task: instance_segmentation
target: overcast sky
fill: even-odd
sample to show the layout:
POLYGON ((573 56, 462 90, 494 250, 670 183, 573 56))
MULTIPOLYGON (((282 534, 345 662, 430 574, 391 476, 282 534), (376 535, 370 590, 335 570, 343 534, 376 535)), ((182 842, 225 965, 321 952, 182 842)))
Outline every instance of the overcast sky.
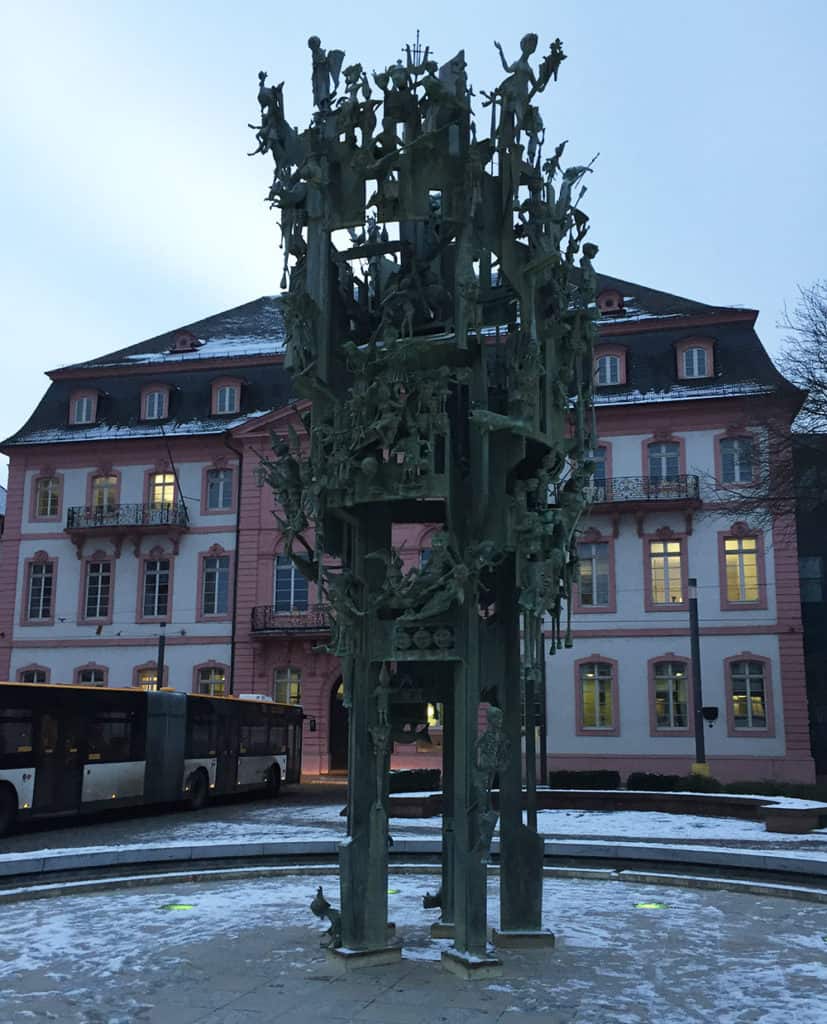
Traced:
POLYGON ((277 290, 281 270, 275 218, 263 201, 272 174, 270 157, 248 158, 256 114, 257 71, 267 69, 273 84, 283 80, 287 118, 304 127, 310 112, 309 34, 373 70, 394 62, 419 28, 441 62, 464 46, 482 125, 479 95, 503 78, 493 41, 498 38, 513 61, 523 32, 538 31, 541 51, 559 34, 569 57, 541 102, 549 144, 568 137, 567 159, 578 164, 601 152, 586 200, 601 271, 706 302, 759 308, 758 331, 772 353, 777 350, 783 304, 795 302, 797 286, 826 275, 827 204, 825 139, 827 4, 824 0, 565 0, 439 0, 398 5, 317 0, 313 3, 146 0, 104 3, 8 0, 3 6, 0 69, 3 151, 0 166, 0 342, 3 394, 0 404, 0 438, 20 428, 46 388, 45 370, 104 353, 277 290))

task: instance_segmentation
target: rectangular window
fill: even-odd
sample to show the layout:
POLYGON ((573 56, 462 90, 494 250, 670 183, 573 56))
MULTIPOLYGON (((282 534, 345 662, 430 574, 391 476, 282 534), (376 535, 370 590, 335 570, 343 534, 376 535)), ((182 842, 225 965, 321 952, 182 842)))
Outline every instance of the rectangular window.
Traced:
POLYGON ((720 441, 721 470, 722 482, 740 484, 753 482, 753 441, 749 438, 725 438, 720 441))
POLYGON ((225 555, 205 558, 203 562, 202 597, 202 614, 207 615, 223 615, 228 612, 229 575, 230 557, 225 555))
POLYGON ((27 607, 27 619, 32 620, 48 620, 52 618, 52 611, 54 576, 54 562, 31 562, 29 569, 29 581, 27 607))
POLYGON ((75 424, 85 424, 93 422, 94 406, 94 399, 90 396, 82 396, 74 399, 73 406, 72 422, 75 424))
POLYGON ((615 385, 620 382, 620 358, 615 355, 605 355, 598 358, 597 363, 596 383, 600 386, 615 385))
POLYGON ((231 508, 233 503, 232 487, 233 483, 233 471, 229 469, 212 469, 207 471, 207 509, 211 511, 226 510, 231 508))
POLYGON ((733 705, 733 721, 735 729, 765 729, 767 725, 767 717, 765 691, 764 669, 762 662, 746 661, 730 662, 730 669, 733 705))
POLYGON ((760 599, 759 584, 757 539, 753 537, 724 538, 725 565, 727 598, 729 602, 756 602, 760 599))
POLYGON ((87 735, 89 760, 107 761, 116 763, 131 760, 131 753, 133 727, 135 720, 135 713, 116 711, 98 711, 88 724, 87 735))
POLYGON ((680 463, 680 446, 678 442, 661 442, 648 444, 648 472, 651 482, 673 482, 678 479, 680 463))
POLYGON ((220 414, 234 413, 238 411, 238 387, 234 385, 224 385, 217 388, 216 393, 216 412, 220 414))
POLYGON ((36 480, 35 513, 38 518, 53 518, 57 516, 59 511, 60 483, 58 477, 44 477, 36 480))
POLYGON ((687 667, 683 662, 657 662, 654 667, 655 701, 656 723, 658 729, 684 729, 688 727, 688 702, 687 667))
POLYGON ((280 703, 297 705, 301 703, 301 674, 299 670, 288 668, 274 670, 273 700, 280 703))
POLYGON ((308 606, 308 584, 306 578, 299 573, 289 557, 285 555, 278 555, 276 559, 275 570, 274 604, 276 612, 305 611, 308 606))
POLYGON ((693 347, 688 349, 684 353, 684 377, 689 378, 701 378, 707 376, 707 354, 705 349, 700 347, 693 347))
POLYGON ((612 692, 612 666, 606 663, 583 663, 580 668, 580 693, 582 729, 610 729, 614 727, 614 714, 612 692))
POLYGON ((666 605, 681 604, 684 600, 682 570, 682 546, 680 541, 649 541, 650 580, 651 584, 651 602, 656 605, 666 605))
POLYGON ((87 564, 86 582, 84 608, 84 615, 86 619, 103 619, 108 617, 110 608, 111 578, 111 561, 92 561, 87 564))
POLYGON ((170 574, 170 559, 149 559, 144 564, 143 593, 143 618, 161 618, 166 617, 168 610, 170 574))
POLYGON ((93 478, 91 492, 92 504, 94 511, 102 513, 111 511, 116 505, 118 478, 114 475, 100 475, 93 478))
POLYGON ((150 478, 150 504, 153 509, 160 509, 167 508, 174 502, 175 492, 175 478, 173 473, 153 473, 150 478))
POLYGON ((82 685, 102 687, 107 685, 106 676, 106 670, 97 668, 79 670, 77 674, 77 680, 78 684, 82 685))
POLYGON ((609 572, 609 545, 606 541, 598 543, 582 543, 578 545, 579 575, 578 579, 579 591, 579 604, 585 607, 607 607, 610 603, 609 572))
POLYGON ((16 708, 0 708, 0 757, 16 754, 31 753, 33 742, 32 715, 30 711, 16 708))
POLYGON ((144 397, 144 419, 149 420, 161 419, 165 417, 166 413, 166 392, 162 390, 147 392, 144 397))
POLYGON ((42 684, 47 684, 47 672, 42 669, 27 669, 18 674, 19 682, 29 683, 42 684))
POLYGON ((815 603, 824 601, 824 573, 823 558, 819 556, 799 556, 799 569, 801 601, 805 603, 815 603))
POLYGON ((607 449, 602 446, 594 450, 591 456, 591 460, 594 464, 592 476, 592 480, 595 485, 600 486, 605 485, 606 479, 607 449))
POLYGON ((145 690, 151 690, 153 691, 158 689, 158 673, 156 668, 151 667, 138 670, 136 677, 136 682, 139 687, 145 690))
POLYGON ((224 696, 225 692, 226 672, 223 666, 210 666, 199 669, 198 676, 198 693, 213 696, 224 696))

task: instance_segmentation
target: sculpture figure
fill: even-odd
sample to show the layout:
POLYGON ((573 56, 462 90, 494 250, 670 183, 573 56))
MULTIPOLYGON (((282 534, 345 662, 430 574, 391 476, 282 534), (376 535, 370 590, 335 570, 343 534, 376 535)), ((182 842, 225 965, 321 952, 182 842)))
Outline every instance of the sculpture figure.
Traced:
POLYGON ((330 110, 338 85, 341 68, 345 55, 344 51, 336 50, 325 51, 318 36, 311 36, 308 40, 308 46, 311 51, 312 59, 312 79, 313 101, 321 115, 326 115, 330 110))

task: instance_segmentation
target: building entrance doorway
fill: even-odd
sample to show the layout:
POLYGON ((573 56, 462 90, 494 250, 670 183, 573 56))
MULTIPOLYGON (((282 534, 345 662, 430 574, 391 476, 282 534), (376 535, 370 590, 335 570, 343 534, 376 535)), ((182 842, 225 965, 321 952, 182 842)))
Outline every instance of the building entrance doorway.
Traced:
POLYGON ((331 689, 329 715, 329 771, 347 771, 348 765, 348 711, 343 704, 344 690, 343 683, 340 679, 331 689))

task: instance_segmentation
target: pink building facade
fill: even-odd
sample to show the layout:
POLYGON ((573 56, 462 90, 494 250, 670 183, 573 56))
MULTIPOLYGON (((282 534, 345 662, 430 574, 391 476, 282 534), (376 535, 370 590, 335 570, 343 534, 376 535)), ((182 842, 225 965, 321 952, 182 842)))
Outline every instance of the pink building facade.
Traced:
MULTIPOLYGON (((266 694, 305 707, 304 769, 313 775, 347 770, 347 736, 338 660, 324 650, 330 636, 328 609, 284 555, 271 492, 260 476, 275 435, 304 430, 282 363, 283 325, 278 298, 264 298, 109 355, 51 373, 52 385, 26 425, 1 447, 11 457, 6 522, 0 552, 0 678, 116 686, 157 685, 158 636, 166 637, 164 684, 183 690, 266 694)), ((605 277, 599 299, 603 315, 595 368, 598 434, 592 510, 579 538, 579 580, 572 603, 572 646, 548 655, 545 701, 546 767, 686 772, 695 757, 691 707, 687 580, 698 578, 704 704, 718 713, 705 735, 708 759, 717 777, 812 780, 794 527, 789 523, 732 514, 730 495, 762 478, 767 417, 790 423, 801 396, 775 372, 754 331, 755 312, 709 306, 605 277)), ((434 709, 430 743, 397 747, 393 765, 440 765, 439 708, 434 709)), ((395 542, 408 566, 428 557, 430 528, 413 526, 400 530, 395 542)))

